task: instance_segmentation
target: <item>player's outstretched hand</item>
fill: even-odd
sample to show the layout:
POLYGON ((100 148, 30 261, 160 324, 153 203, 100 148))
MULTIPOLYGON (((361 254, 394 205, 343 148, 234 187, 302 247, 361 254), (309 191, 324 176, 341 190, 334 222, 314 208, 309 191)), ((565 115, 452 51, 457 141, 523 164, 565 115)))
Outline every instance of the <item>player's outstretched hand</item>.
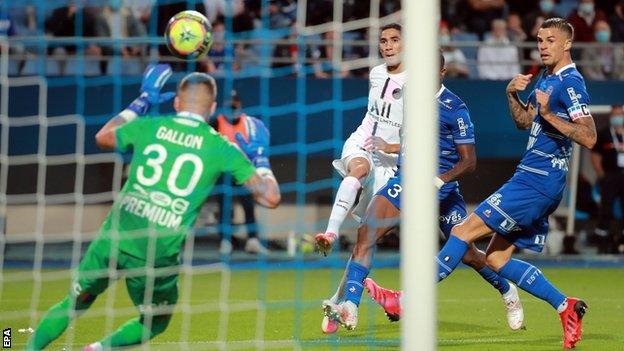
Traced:
POLYGON ((549 102, 549 100, 550 94, 539 89, 536 89, 535 92, 536 96, 536 100, 539 108, 539 112, 542 117, 550 113, 549 102))
POLYGON ((248 138, 248 141, 239 132, 235 136, 237 143, 241 149, 248 157, 256 168, 270 168, 269 160, 266 154, 268 150, 270 138, 270 133, 262 121, 254 117, 246 116, 245 121, 248 138))
POLYGON ((176 95, 175 92, 166 92, 161 94, 160 92, 162 88, 166 83, 172 73, 171 67, 167 64, 149 64, 143 74, 143 78, 140 90, 140 96, 132 102, 128 109, 136 113, 140 116, 145 115, 152 105, 161 103, 172 99, 176 95))
POLYGON ((377 136, 370 136, 365 140, 364 144, 364 148, 368 151, 371 152, 378 151, 376 150, 387 152, 389 144, 384 141, 381 137, 377 136))
POLYGON ((507 92, 510 93, 514 93, 518 91, 524 91, 528 85, 531 81, 533 75, 531 74, 526 75, 518 74, 511 80, 507 87, 507 92))

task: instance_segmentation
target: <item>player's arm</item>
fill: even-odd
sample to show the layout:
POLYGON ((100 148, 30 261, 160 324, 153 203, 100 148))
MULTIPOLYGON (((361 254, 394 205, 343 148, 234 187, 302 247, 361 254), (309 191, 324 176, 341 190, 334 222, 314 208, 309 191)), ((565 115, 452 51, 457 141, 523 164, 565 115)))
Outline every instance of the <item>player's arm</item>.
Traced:
POLYGON ((246 182, 244 184, 247 189, 252 193, 256 202, 262 206, 272 209, 277 207, 281 200, 281 195, 278 184, 272 172, 269 170, 257 168, 254 175, 246 182))
POLYGON ((243 183, 250 191, 253 195, 256 202, 265 207, 272 208, 276 208, 279 204, 281 200, 281 195, 278 184, 271 169, 268 157, 266 155, 269 145, 270 133, 260 119, 252 117, 247 117, 245 121, 248 133, 248 140, 245 140, 243 136, 238 132, 236 136, 237 143, 240 148, 249 159, 255 168, 255 173, 243 183))
POLYGON ((462 144, 456 146, 460 159, 455 166, 446 172, 439 175, 438 177, 442 182, 447 183, 457 180, 466 175, 475 171, 477 161, 475 148, 475 144, 462 144))
POLYGON ((110 120, 99 130, 95 137, 98 147, 108 150, 118 148, 117 129, 126 123, 146 114, 152 105, 169 100, 175 96, 175 93, 171 92, 160 94, 160 91, 172 73, 171 67, 167 64, 150 64, 145 70, 140 91, 140 96, 133 101, 128 107, 110 120))
POLYGON ((508 101, 509 108, 512 118, 518 129, 526 129, 530 128, 536 113, 535 107, 529 102, 523 103, 518 95, 518 91, 524 91, 530 82, 532 77, 532 74, 526 75, 519 74, 511 80, 506 89, 506 93, 508 101))
POLYGON ((582 102, 577 102, 572 106, 565 101, 567 109, 572 121, 571 123, 559 117, 550 110, 549 103, 550 95, 538 89, 535 92, 536 96, 536 100, 539 107, 539 111, 541 116, 560 132, 577 143, 591 150, 597 141, 597 133, 593 117, 589 112, 586 105, 582 102))

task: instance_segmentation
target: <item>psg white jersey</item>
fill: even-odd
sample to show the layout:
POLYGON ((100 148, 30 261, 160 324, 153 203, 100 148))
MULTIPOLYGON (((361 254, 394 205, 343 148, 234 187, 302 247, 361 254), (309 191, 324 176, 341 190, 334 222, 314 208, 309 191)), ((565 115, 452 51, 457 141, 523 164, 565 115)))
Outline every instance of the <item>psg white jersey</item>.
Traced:
MULTIPOLYGON (((349 139, 362 146, 367 138, 373 135, 380 137, 386 142, 392 144, 396 144, 400 143, 400 131, 402 126, 404 106, 403 99, 406 76, 405 72, 394 74, 389 74, 387 70, 387 65, 384 63, 371 69, 369 77, 369 90, 367 111, 366 115, 361 124, 349 139)), ((373 155, 374 159, 381 159, 382 164, 396 163, 397 155, 389 155, 377 150, 373 155)))

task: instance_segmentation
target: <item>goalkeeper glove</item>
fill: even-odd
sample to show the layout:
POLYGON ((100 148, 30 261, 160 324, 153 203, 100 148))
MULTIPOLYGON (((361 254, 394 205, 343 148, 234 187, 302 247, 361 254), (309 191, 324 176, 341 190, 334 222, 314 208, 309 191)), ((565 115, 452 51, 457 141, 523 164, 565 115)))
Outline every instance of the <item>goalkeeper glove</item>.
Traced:
POLYGON ((266 154, 269 146, 270 134, 268 130, 262 121, 256 118, 247 116, 245 120, 248 137, 248 142, 239 132, 235 136, 236 140, 240 148, 248 157, 256 168, 263 168, 270 169, 270 165, 269 160, 266 154))
POLYGON ((167 64, 150 64, 148 66, 143 74, 143 78, 140 90, 140 95, 128 107, 125 111, 125 115, 131 114, 133 113, 139 116, 145 115, 152 105, 162 103, 172 99, 177 94, 174 92, 166 92, 161 94, 160 91, 171 75, 172 71, 171 67, 167 64))

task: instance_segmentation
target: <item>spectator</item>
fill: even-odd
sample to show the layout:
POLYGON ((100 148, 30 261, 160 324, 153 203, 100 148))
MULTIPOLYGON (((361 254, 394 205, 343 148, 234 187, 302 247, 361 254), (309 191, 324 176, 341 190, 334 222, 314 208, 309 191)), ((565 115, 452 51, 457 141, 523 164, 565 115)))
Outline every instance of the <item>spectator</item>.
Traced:
MULTIPOLYGON (((121 39, 133 37, 141 37, 146 35, 146 29, 144 24, 138 19, 134 15, 129 7, 121 6, 121 0, 111 0, 108 7, 107 5, 102 11, 104 19, 110 29, 111 34, 110 34, 113 39, 121 39)), ((119 50, 123 58, 143 55, 146 47, 139 45, 134 46, 122 46, 119 50)))
MULTIPOLYGON (((75 3, 71 3, 67 6, 54 10, 51 16, 46 22, 46 28, 53 36, 60 37, 75 37, 76 22, 78 11, 81 11, 82 23, 82 37, 105 37, 110 36, 110 29, 98 12, 97 8, 84 8, 78 9, 75 3)), ((102 45, 89 44, 85 49, 85 53, 89 55, 98 56, 102 55, 105 51, 102 45)), ((76 45, 63 45, 64 49, 71 54, 76 52, 76 45)))
MULTIPOLYGON (((277 44, 274 49, 272 56, 273 61, 271 66, 274 68, 292 66, 293 73, 299 73, 298 58, 299 53, 299 48, 296 42, 281 44, 277 44)), ((283 38, 283 40, 290 40, 295 41, 297 38, 297 30, 296 25, 294 22, 291 26, 291 31, 289 35, 283 38)))
POLYGON ((541 0, 539 3, 539 9, 535 11, 528 13, 523 19, 523 27, 528 36, 529 40, 535 41, 537 38, 537 34, 544 20, 550 18, 555 17, 559 17, 555 11, 555 0, 541 0))
POLYGON ((594 31, 593 29, 597 21, 606 21, 606 15, 600 10, 596 10, 595 7, 594 0, 578 0, 578 7, 572 12, 568 18, 568 20, 573 26, 575 30, 575 42, 594 42, 594 31))
MULTIPOLYGON (((46 22, 46 26, 47 30, 57 37, 72 37, 76 36, 75 30, 77 18, 81 17, 82 21, 81 36, 86 38, 91 37, 110 37, 110 28, 100 13, 101 9, 92 7, 86 7, 78 9, 74 2, 70 2, 67 6, 56 9, 46 22)), ((112 53, 111 46, 91 44, 85 44, 84 51, 85 55, 93 57, 100 60, 99 70, 102 75, 106 72, 107 62, 100 59, 103 55, 108 55, 112 53)), ((76 46, 71 44, 67 44, 56 48, 51 48, 52 52, 57 55, 63 55, 76 53, 76 46)))
POLYGON ((345 78, 349 73, 349 71, 340 67, 334 67, 333 56, 334 58, 334 45, 333 43, 336 37, 336 33, 332 30, 324 33, 323 38, 325 42, 323 46, 320 47, 312 52, 314 74, 316 78, 332 78, 332 71, 336 70, 340 72, 339 76, 345 78))
POLYGON ((468 0, 469 15, 468 16, 468 28, 469 30, 478 34, 480 39, 483 39, 483 35, 489 30, 491 22, 495 19, 503 17, 503 12, 505 5, 505 0, 468 0))
POLYGON ((225 60, 232 57, 233 50, 231 45, 225 45, 225 28, 223 22, 214 22, 212 25, 212 34, 213 42, 208 55, 206 72, 213 74, 218 72, 223 74, 225 60))
POLYGON ((522 42, 526 41, 527 35, 522 27, 522 22, 520 16, 516 13, 510 13, 507 18, 508 36, 511 42, 522 42))
POLYGON ((226 5, 225 0, 204 0, 205 14, 208 20, 212 23, 216 22, 218 17, 224 15, 226 9, 226 5))
POLYGON ((487 39, 485 44, 479 48, 477 57, 479 76, 482 79, 490 79, 495 80, 510 79, 520 73, 519 57, 518 50, 515 46, 511 44, 507 35, 507 26, 505 20, 497 19, 492 22, 492 28, 491 37, 487 39))
POLYGON ((598 20, 594 27, 594 34, 596 42, 602 44, 600 47, 592 47, 584 49, 582 53, 582 59, 585 64, 582 70, 586 79, 595 80, 603 80, 624 77, 624 72, 620 72, 624 67, 624 55, 621 49, 618 50, 611 45, 608 45, 610 39, 611 31, 609 25, 606 21, 598 20))
POLYGON ((451 45, 450 46, 451 36, 448 26, 443 22, 440 26, 439 41, 446 65, 446 76, 452 78, 468 78, 470 74, 469 68, 467 66, 465 56, 461 50, 451 45))
MULTIPOLYGON (((246 127, 246 119, 249 118, 242 110, 242 102, 235 91, 232 91, 229 106, 229 111, 224 114, 220 114, 215 120, 211 121, 210 125, 222 135, 228 138, 231 142, 236 143, 235 134, 240 133, 247 136, 246 127)), ((246 230, 248 238, 245 245, 245 251, 251 253, 257 253, 266 254, 270 251, 261 244, 257 237, 257 225, 255 215, 255 206, 253 197, 251 193, 247 192, 241 195, 233 196, 231 204, 236 200, 240 202, 244 211, 246 230)), ((221 226, 228 226, 232 225, 232 219, 233 215, 232 206, 226 209, 225 196, 220 192, 217 196, 219 208, 219 213, 218 218, 221 226)), ((222 232, 221 245, 220 250, 222 254, 229 254, 232 250, 232 246, 231 237, 225 237, 222 232)), ((235 186, 230 181, 228 186, 235 186)), ((242 189, 245 187, 236 186, 242 189)))
POLYGON ((272 29, 289 27, 293 23, 292 19, 282 12, 281 4, 276 0, 270 0, 269 5, 269 12, 270 28, 272 29))
MULTIPOLYGON (((616 251, 618 242, 622 244, 622 236, 610 231, 611 220, 613 219, 614 205, 615 200, 619 199, 624 209, 624 109, 620 105, 612 107, 609 119, 609 125, 603 129, 599 131, 597 141, 591 155, 592 166, 597 173, 601 196, 599 220, 593 236, 593 241, 598 244, 598 253, 611 253, 616 251)), ((622 216, 624 219, 624 212, 622 216)))
POLYGON ((612 30, 612 42, 624 42, 624 0, 620 0, 615 7, 615 9, 609 20, 610 25, 612 30))

